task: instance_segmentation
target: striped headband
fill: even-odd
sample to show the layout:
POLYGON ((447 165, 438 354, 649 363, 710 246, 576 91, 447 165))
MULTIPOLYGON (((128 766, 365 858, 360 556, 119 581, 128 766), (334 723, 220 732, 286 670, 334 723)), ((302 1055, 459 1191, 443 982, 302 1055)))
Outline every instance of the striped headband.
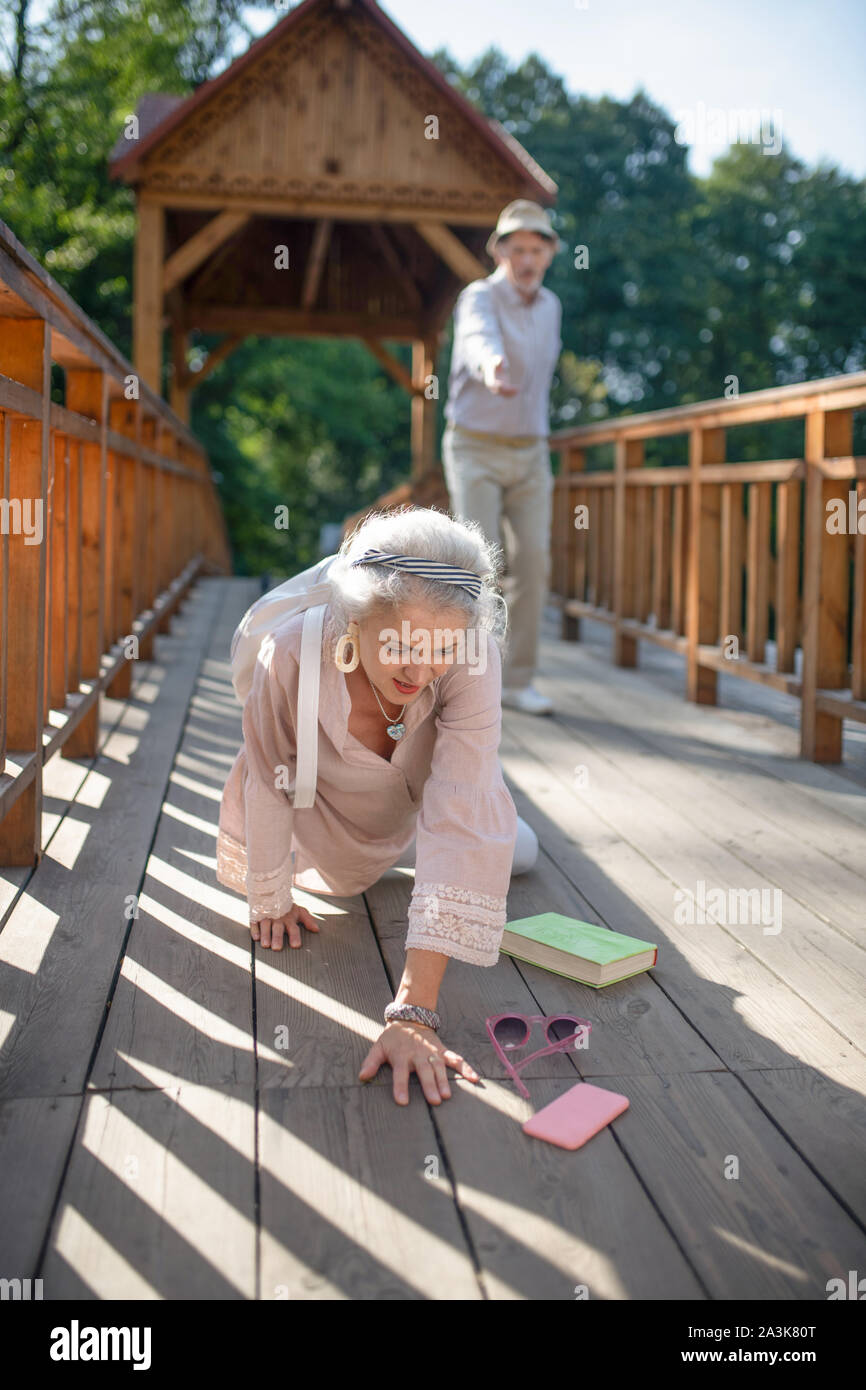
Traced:
POLYGON ((479 596, 481 589, 481 577, 478 573, 433 560, 389 553, 376 549, 368 549, 357 559, 351 562, 353 566, 372 563, 379 563, 408 571, 422 576, 454 584, 465 589, 475 598, 479 596))

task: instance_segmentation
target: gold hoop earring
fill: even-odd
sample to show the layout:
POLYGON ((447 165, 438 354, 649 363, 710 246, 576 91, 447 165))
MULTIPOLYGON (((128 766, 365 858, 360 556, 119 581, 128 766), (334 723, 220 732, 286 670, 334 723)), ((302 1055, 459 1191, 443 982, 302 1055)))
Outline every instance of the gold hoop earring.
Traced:
POLYGON ((338 669, 343 672, 350 672, 356 669, 360 660, 357 622, 351 621, 349 625, 349 630, 338 639, 335 652, 335 663, 338 669), (352 649, 352 655, 351 660, 347 662, 344 655, 346 644, 350 645, 352 649))

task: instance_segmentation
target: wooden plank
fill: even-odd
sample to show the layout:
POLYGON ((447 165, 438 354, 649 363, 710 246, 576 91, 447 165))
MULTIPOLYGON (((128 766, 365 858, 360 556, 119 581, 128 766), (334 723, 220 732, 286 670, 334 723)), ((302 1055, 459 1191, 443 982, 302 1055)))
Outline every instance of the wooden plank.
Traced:
POLYGON ((829 533, 827 504, 839 498, 847 503, 847 489, 842 482, 824 479, 820 469, 821 459, 851 452, 853 424, 851 410, 828 414, 813 410, 806 418, 806 446, 807 473, 805 505, 803 597, 803 685, 801 719, 801 756, 819 762, 841 761, 842 720, 816 709, 817 690, 840 688, 847 684, 847 634, 849 568, 847 536, 829 533))
MULTIPOLYGON (((455 1171, 457 1199, 481 1263, 481 1275, 489 1297, 498 1300, 559 1300, 700 1299, 705 1296, 702 1280, 695 1274, 693 1254, 674 1239, 646 1191, 653 1186, 626 1161, 624 1143, 635 1118, 627 1111, 577 1152, 569 1152, 523 1134, 519 1124, 563 1092, 562 1082, 549 1080, 530 1082, 531 1103, 496 1083, 486 1082, 483 1090, 461 1079, 454 1086, 454 1097, 437 1112, 437 1127, 455 1171)), ((632 1077, 608 1088, 631 1094, 632 1077)))
POLYGON ((300 300, 302 310, 308 311, 312 309, 318 296, 323 272, 334 225, 332 219, 319 219, 315 224, 310 251, 305 267, 300 300))
MULTIPOLYGON (((5 527, 0 532, 0 769, 5 769, 7 748, 8 657, 9 591, 9 534, 5 527)), ((10 454, 11 434, 10 420, 5 412, 0 411, 0 439, 2 443, 1 459, 3 496, 8 499, 11 495, 11 458, 10 454)))
POLYGON ((389 268, 393 276, 401 286, 411 309, 421 312, 425 307, 423 295, 408 269, 404 264, 388 230, 385 225, 374 221, 366 229, 389 268))
POLYGON ((411 396, 415 394, 416 388, 410 371, 383 346, 385 345, 375 338, 364 338, 364 344, 392 379, 399 385, 411 396))
POLYGON ((160 1067, 158 1056, 142 1061, 142 1083, 149 1081, 152 1089, 130 1089, 110 1095, 89 1093, 84 1101, 79 1131, 60 1192, 60 1200, 41 1271, 51 1298, 83 1300, 255 1299, 256 1293, 255 1097, 252 1087, 228 1086, 221 1090, 176 1079, 160 1067))
POLYGON ((210 350, 207 357, 201 367, 195 373, 185 370, 181 377, 181 385, 188 388, 193 388, 201 384, 222 362, 226 360, 244 340, 244 334, 229 334, 218 345, 210 350))
POLYGON ((162 338, 165 214, 161 205, 142 199, 140 194, 137 201, 137 215, 134 262, 134 307, 133 312, 134 350, 133 354, 135 370, 139 376, 158 396, 162 396, 162 338))
POLYGON ((676 486, 673 490, 673 514, 671 624, 674 632, 679 635, 685 635, 686 613, 686 583, 690 508, 689 510, 688 488, 684 486, 676 486))
MULTIPOLYGON (((398 1107, 385 1087, 359 1083, 339 1089, 265 1090, 260 1099, 258 1157, 261 1175, 261 1299, 476 1300, 483 1296, 474 1271, 472 1254, 454 1203, 446 1160, 429 1112, 413 1080, 409 1106, 398 1107)), ((437 1114, 459 1103, 454 1096, 439 1107, 437 1114)))
MULTIPOLYGON (((35 1278, 39 1253, 45 1237, 53 1199, 61 1179, 66 1156, 72 1142, 81 1107, 81 1098, 77 1096, 49 1096, 0 1102, 0 1170, 4 1175, 0 1187, 0 1226, 3 1232, 3 1265, 5 1277, 35 1278), (39 1182, 32 1180, 38 1171, 39 1182)), ((54 1292, 49 1288, 45 1296, 52 1297, 54 1292)))
POLYGON ((776 539, 777 577, 775 602, 776 616, 776 669, 781 672, 795 671, 795 653, 799 638, 801 523, 801 483, 795 481, 778 485, 776 492, 776 539))
MULTIPOLYGON (((851 774, 799 760, 796 729, 760 714, 720 707, 718 717, 687 705, 676 710, 676 727, 701 750, 701 765, 705 770, 728 769, 731 782, 744 800, 760 804, 763 813, 780 824, 787 824, 789 812, 797 825, 803 827, 803 837, 866 879, 866 867, 862 854, 862 831, 866 829, 866 804, 862 779, 852 780, 851 774)), ((661 687, 653 676, 639 681, 643 734, 651 728, 666 731, 672 727, 669 691, 676 678, 671 669, 661 687)), ((597 657, 588 667, 587 678, 604 686, 606 703, 609 696, 624 717, 626 699, 633 711, 636 677, 623 678, 616 669, 606 664, 600 674, 597 657)), ((555 679, 581 688, 580 666, 563 659, 557 648, 546 647, 545 656, 555 679)))
POLYGON ((768 628, 768 610, 770 586, 769 567, 770 553, 771 485, 765 482, 748 485, 748 555, 746 576, 747 636, 747 654, 750 661, 764 663, 768 628))
POLYGON ((742 483, 724 484, 721 490, 720 540, 721 548, 720 607, 720 635, 723 639, 734 635, 741 646, 743 624, 742 611, 744 545, 743 498, 742 483))
POLYGON ((25 866, 35 863, 40 852, 40 827, 42 807, 42 732, 46 682, 45 648, 46 634, 48 489, 50 452, 48 413, 50 397, 50 341, 48 327, 41 319, 4 319, 4 331, 0 338, 0 371, 39 394, 40 408, 37 418, 7 417, 10 474, 7 500, 7 564, 5 593, 9 596, 4 640, 7 680, 5 691, 6 750, 36 753, 36 773, 0 824, 0 860, 4 865, 25 866))
MULTIPOLYGON (((617 620, 635 617, 635 558, 636 530, 638 522, 638 491, 626 487, 625 480, 626 470, 642 467, 644 459, 643 444, 623 444, 616 445, 614 495, 614 559, 613 610, 617 620)), ((637 659, 637 644, 633 638, 624 636, 617 626, 614 635, 613 659, 616 665, 633 667, 637 659)))
MULTIPOLYGON (((639 731, 629 725, 629 700, 613 691, 601 703, 580 680, 575 681, 581 695, 570 695, 569 704, 577 697, 580 708, 609 721, 604 740, 604 756, 617 764, 634 786, 660 798, 674 810, 687 806, 691 824, 724 846, 765 883, 774 883, 784 894, 785 927, 787 931, 788 898, 792 898, 859 948, 866 947, 862 908, 863 878, 836 858, 815 849, 809 835, 801 835, 776 812, 775 818, 754 806, 753 799, 768 800, 766 789, 743 788, 741 772, 730 772, 723 763, 706 770, 700 757, 683 758, 678 727, 675 733, 656 713, 643 715, 639 731)), ((743 869, 738 879, 732 866, 723 875, 726 883, 743 883, 743 869)), ((866 956, 862 956, 861 969, 866 971, 866 956)))
MULTIPOLYGON (((575 595, 578 599, 584 600, 586 596, 588 561, 588 530, 574 530, 572 519, 572 528, 575 538, 573 578, 573 584, 575 595)), ((575 505, 587 507, 589 525, 593 525, 592 516, 591 494, 582 488, 578 488, 574 495, 575 505)))
POLYGON ((419 234, 461 281, 469 282, 486 277, 489 273, 477 258, 449 228, 444 222, 423 220, 414 222, 415 227, 419 234))
MULTIPOLYGON (((866 700, 866 534, 859 530, 854 539, 853 611, 851 640, 852 660, 851 691, 853 699, 866 700)), ((866 480, 860 480, 857 485, 858 516, 866 512, 866 480)))
MULTIPOLYGON (((226 209, 218 213, 174 251, 163 264, 162 283, 163 293, 167 293, 182 282, 207 260, 217 249, 250 221, 250 213, 233 209, 226 209)), ((143 204, 149 210, 151 204, 143 204)), ((139 214, 143 208, 140 203, 139 214)))
POLYGON ((687 661, 687 698, 697 703, 714 705, 716 701, 717 672, 699 663, 697 649, 702 643, 715 644, 719 636, 720 534, 720 489, 718 485, 702 485, 701 472, 703 465, 722 462, 725 452, 725 435, 723 430, 696 429, 689 433, 689 464, 691 471, 689 511, 689 543, 686 585, 686 631, 689 641, 687 661))
MULTIPOLYGON (((84 817, 68 816, 64 833, 56 837, 0 932, 0 956, 3 962, 5 1007, 15 1018, 0 1067, 0 1096, 64 1095, 81 1090, 130 920, 123 914, 140 885, 190 693, 212 620, 220 610, 222 594, 219 581, 202 586, 201 595, 192 598, 180 635, 167 639, 160 649, 160 661, 148 673, 138 672, 136 686, 159 687, 159 700, 128 704, 116 729, 96 759, 78 796, 84 817), (82 818, 88 825, 97 813, 100 834, 82 834, 82 818)), ((129 987, 121 980, 117 987, 122 995, 129 987)))
MULTIPOLYGON (((730 1039, 751 1021, 758 1036, 754 1056, 762 1056, 768 1014, 775 1007, 786 1044, 783 1065, 791 1065, 791 1055, 802 1055, 805 1039, 826 1038, 831 1019, 838 1038, 834 1058, 845 1057, 846 1038, 854 1039, 854 1050, 866 1051, 866 1033, 858 1000, 863 995, 861 953, 789 897, 784 904, 782 933, 765 937, 760 926, 708 925, 700 928, 676 921, 677 891, 693 893, 702 878, 708 885, 751 886, 743 863, 693 825, 691 811, 682 814, 644 788, 637 799, 632 774, 608 763, 590 743, 557 727, 559 720, 546 720, 540 734, 534 725, 520 729, 519 742, 546 759, 579 757, 587 767, 592 815, 603 822, 594 835, 594 821, 572 803, 579 798, 564 770, 551 769, 562 790, 570 792, 557 808, 561 824, 574 826, 573 833, 585 848, 597 842, 603 865, 609 874, 610 854, 605 851, 604 836, 618 845, 618 863, 626 863, 625 844, 633 850, 634 892, 648 875, 634 863, 638 858, 657 869, 655 900, 657 928, 691 960, 702 961, 702 976, 721 982, 720 963, 739 974, 744 957, 750 956, 765 969, 763 988, 738 1004, 739 1015, 727 1021, 727 1038, 717 1043, 718 1023, 711 1027, 693 1011, 697 1006, 693 996, 687 1012, 723 1057, 727 1046, 743 1047, 742 1039, 730 1039), (789 986, 780 1002, 778 980, 789 986), (688 856, 678 848, 688 844, 688 856)), ((820 1062, 808 1052, 803 1058, 812 1065, 820 1062)), ((780 1065, 777 1052, 773 1061, 763 1065, 780 1065)), ((593 901, 589 888, 582 890, 593 901)))
MULTIPOLYGON (((108 459, 105 435, 107 424, 108 382, 104 373, 84 370, 66 372, 67 404, 73 409, 99 422, 101 429, 101 443, 82 443, 80 455, 80 516, 81 542, 79 553, 80 608, 79 613, 80 650, 80 679, 90 679, 99 676, 101 655, 105 649, 107 610, 106 581, 111 571, 106 572, 107 518, 108 507, 107 486, 108 459)), ((63 748, 66 757, 91 757, 95 755, 98 732, 98 710, 95 705, 70 736, 63 748)))
POLYGON ((794 1138, 799 1149, 819 1174, 831 1176, 831 1186, 838 1196, 861 1221, 866 1217, 866 1197, 862 1176, 862 1154, 866 1145, 866 1121, 864 1117, 862 1069, 842 1066, 833 1070, 833 1076, 812 1067, 750 1072, 748 1079, 749 1088, 759 1103, 785 1133, 794 1138))
POLYGON ((847 408, 856 409, 866 402, 866 371, 825 379, 744 393, 735 398, 715 399, 630 416, 627 423, 601 422, 556 432, 552 437, 556 448, 563 444, 585 447, 590 443, 610 442, 626 430, 628 437, 636 437, 643 432, 649 437, 662 437, 658 427, 663 425, 665 433, 682 434, 690 424, 697 428, 719 428, 729 424, 804 416, 809 410, 824 411, 847 408))
POLYGON ((667 630, 671 625, 671 583, 672 561, 671 538, 673 498, 672 488, 661 486, 654 489, 653 498, 652 590, 651 607, 657 629, 667 630))
POLYGON ((413 341, 412 348, 412 369, 413 393, 410 407, 411 415, 411 468, 413 481, 419 481, 433 470, 435 464, 437 401, 436 396, 427 394, 431 380, 436 376, 437 339, 433 336, 413 341))
POLYGON ((615 561, 614 556, 615 534, 615 500, 613 487, 609 486, 601 492, 600 497, 603 526, 603 551, 602 555, 603 573, 602 600, 604 607, 613 613, 614 601, 614 571, 615 561))
MULTIPOLYGON (((862 1263, 863 1231, 750 1096, 739 1077, 712 1073, 666 1077, 627 1077, 620 1087, 612 1077, 609 1087, 629 1095, 630 1107, 617 1131, 623 1150, 647 1183, 664 1218, 693 1261, 699 1278, 712 1299, 826 1300, 828 1279, 862 1263), (732 1159, 737 1161, 736 1177, 731 1177, 732 1159)), ((842 1159, 851 1182, 857 1154, 849 1149, 842 1159)))
POLYGON ((48 704, 63 709, 68 688, 68 623, 69 605, 68 601, 70 540, 69 527, 70 503, 70 442, 67 436, 55 433, 53 453, 54 468, 50 514, 50 617, 46 626, 49 637, 48 660, 48 704))

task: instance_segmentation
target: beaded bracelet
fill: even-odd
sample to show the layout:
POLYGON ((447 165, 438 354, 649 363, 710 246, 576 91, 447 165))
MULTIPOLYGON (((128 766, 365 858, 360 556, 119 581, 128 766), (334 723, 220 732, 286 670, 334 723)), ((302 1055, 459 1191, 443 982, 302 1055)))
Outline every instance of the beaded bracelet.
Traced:
POLYGON ((396 1020, 417 1022, 427 1026, 438 1032, 441 1024, 441 1020, 439 1014, 423 1006, 408 1003, 400 1004, 393 1002, 386 1007, 384 1014, 385 1023, 396 1020))

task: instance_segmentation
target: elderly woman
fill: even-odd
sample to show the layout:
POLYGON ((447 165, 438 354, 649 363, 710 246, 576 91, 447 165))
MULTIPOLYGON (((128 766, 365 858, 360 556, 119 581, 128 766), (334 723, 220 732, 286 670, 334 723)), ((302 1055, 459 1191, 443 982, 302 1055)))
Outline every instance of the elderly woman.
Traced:
POLYGON ((243 743, 223 790, 217 849, 217 878, 248 897, 252 937, 264 947, 301 946, 301 929, 319 930, 309 911, 293 900, 293 887, 347 897, 364 892, 389 867, 415 864, 415 882, 408 913, 405 969, 394 1001, 385 1011, 385 1028, 365 1060, 358 1079, 371 1080, 385 1060, 392 1066, 395 1101, 407 1105, 409 1073, 414 1068, 429 1102, 450 1097, 446 1067, 477 1081, 473 1068, 439 1039, 438 993, 449 957, 485 967, 496 964, 505 920, 509 878, 535 863, 538 839, 516 812, 498 761, 501 721, 501 663, 508 613, 496 587, 499 553, 475 522, 459 522, 435 509, 410 508, 369 516, 335 555, 310 571, 311 583, 326 578, 329 589, 321 656, 316 797, 313 807, 295 810, 284 789, 296 772, 299 666, 303 612, 281 620, 262 645, 243 713, 243 743))

